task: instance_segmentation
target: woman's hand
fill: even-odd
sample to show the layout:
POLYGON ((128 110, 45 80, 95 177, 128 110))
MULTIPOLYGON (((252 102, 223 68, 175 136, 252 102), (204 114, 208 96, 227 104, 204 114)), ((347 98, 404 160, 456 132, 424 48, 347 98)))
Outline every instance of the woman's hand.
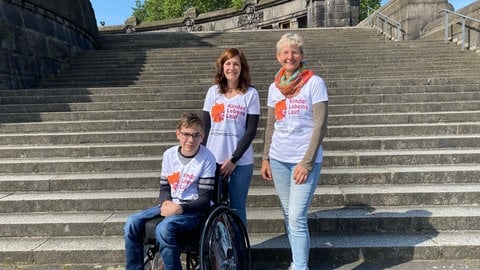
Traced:
POLYGON ((161 216, 166 217, 173 215, 179 215, 183 213, 183 208, 178 204, 174 202, 170 201, 164 201, 160 208, 160 212, 161 216))
POLYGON ((307 180, 309 172, 306 168, 299 164, 298 163, 295 167, 293 175, 294 183, 298 185, 301 184, 302 184, 307 180))
POLYGON ((225 179, 226 178, 227 178, 231 175, 234 170, 236 166, 235 162, 234 164, 230 159, 226 161, 225 161, 220 168, 220 176, 225 179))
POLYGON ((273 179, 270 165, 269 160, 262 160, 262 163, 260 171, 262 176, 265 179, 263 180, 271 181, 273 179))

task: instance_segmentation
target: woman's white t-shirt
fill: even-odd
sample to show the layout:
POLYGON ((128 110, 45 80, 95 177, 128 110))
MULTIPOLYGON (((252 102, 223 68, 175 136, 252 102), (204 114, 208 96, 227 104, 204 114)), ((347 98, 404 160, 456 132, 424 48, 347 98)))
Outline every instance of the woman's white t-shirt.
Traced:
MULTIPOLYGON (((319 76, 313 75, 301 89, 298 95, 291 98, 286 98, 275 85, 275 82, 270 85, 268 92, 267 106, 275 109, 275 117, 274 132, 272 138, 272 142, 269 151, 270 158, 287 163, 296 163, 300 162, 307 151, 313 130, 313 110, 312 105, 316 103, 328 101, 328 95, 325 83, 319 76)), ((322 147, 320 144, 315 162, 316 163, 322 162, 323 156, 322 147)))
MULTIPOLYGON (((254 88, 250 86, 244 94, 239 94, 231 98, 228 98, 219 92, 218 84, 210 87, 206 95, 203 110, 209 112, 211 120, 211 128, 208 135, 207 148, 212 151, 218 163, 223 164, 226 160, 230 159, 236 148, 246 131, 246 127, 247 115, 260 115, 260 105, 258 91, 254 88)), ((253 164, 253 148, 251 144, 241 158, 237 161, 236 165, 244 165, 253 164)))

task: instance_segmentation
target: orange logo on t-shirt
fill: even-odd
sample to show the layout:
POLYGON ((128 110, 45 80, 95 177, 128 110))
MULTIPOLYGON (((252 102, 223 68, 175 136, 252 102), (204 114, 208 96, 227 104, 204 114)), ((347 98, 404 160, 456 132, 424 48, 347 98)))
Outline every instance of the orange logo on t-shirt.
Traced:
POLYGON ((172 188, 173 188, 174 190, 177 185, 179 181, 180 176, 180 172, 176 172, 172 173, 173 174, 167 176, 167 179, 172 188))
POLYGON ((275 116, 276 120, 280 120, 284 119, 286 111, 286 100, 284 100, 277 102, 275 105, 275 116))
POLYGON ((223 103, 215 103, 212 107, 211 111, 211 115, 213 120, 213 122, 217 123, 223 121, 224 118, 225 108, 223 103))

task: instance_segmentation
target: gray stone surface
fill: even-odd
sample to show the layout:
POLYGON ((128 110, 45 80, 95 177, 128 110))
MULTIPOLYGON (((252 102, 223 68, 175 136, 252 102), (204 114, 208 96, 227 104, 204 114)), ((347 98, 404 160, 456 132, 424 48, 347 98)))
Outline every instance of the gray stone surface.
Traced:
POLYGON ((33 0, 34 3, 22 1, 0 1, 1 20, 0 27, 0 35, 2 39, 2 47, 0 53, 0 66, 8 68, 0 70, 0 89, 14 89, 29 88, 37 85, 46 77, 59 71, 63 63, 79 51, 93 49, 98 45, 98 31, 94 14, 89 1, 66 0, 61 2, 51 1, 41 1, 33 0))

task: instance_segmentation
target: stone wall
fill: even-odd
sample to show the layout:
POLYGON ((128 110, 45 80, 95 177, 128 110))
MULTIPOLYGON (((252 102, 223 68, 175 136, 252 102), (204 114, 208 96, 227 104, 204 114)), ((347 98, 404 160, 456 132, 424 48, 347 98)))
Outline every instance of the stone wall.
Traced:
POLYGON ((89 0, 68 0, 56 1, 34 0, 0 0, 0 89, 17 89, 34 87, 40 83, 46 76, 56 73, 67 60, 79 51, 98 48, 98 30, 94 13, 89 0))

